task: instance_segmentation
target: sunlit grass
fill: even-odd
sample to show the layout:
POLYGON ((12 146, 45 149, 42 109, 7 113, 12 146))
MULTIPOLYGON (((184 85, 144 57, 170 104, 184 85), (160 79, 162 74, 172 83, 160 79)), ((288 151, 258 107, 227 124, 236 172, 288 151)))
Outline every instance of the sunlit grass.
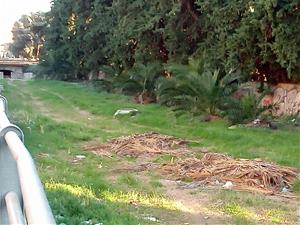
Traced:
POLYGON ((282 223, 287 222, 287 219, 284 212, 282 210, 276 209, 269 209, 271 210, 267 210, 264 214, 263 216, 262 214, 262 218, 264 218, 269 221, 276 223, 282 223))
POLYGON ((142 206, 149 206, 155 208, 162 208, 170 210, 180 210, 180 205, 174 201, 173 201, 162 196, 154 193, 150 194, 133 191, 128 192, 114 191, 110 191, 108 190, 101 192, 100 196, 97 196, 91 189, 87 187, 69 184, 53 182, 46 182, 45 185, 46 190, 52 191, 56 191, 58 190, 66 192, 73 195, 77 197, 81 197, 88 198, 96 200, 100 200, 100 199, 116 203, 135 204, 142 206))
POLYGON ((146 194, 133 191, 129 192, 114 192, 106 191, 102 193, 103 198, 108 201, 115 202, 130 204, 136 204, 144 206, 148 206, 153 207, 166 209, 171 210, 181 210, 180 205, 179 205, 175 202, 164 197, 160 195, 154 194, 146 194))
POLYGON ((223 209, 225 213, 236 217, 239 217, 247 219, 253 218, 251 219, 256 219, 258 218, 256 214, 253 213, 245 208, 240 206, 239 204, 233 203, 231 204, 226 204, 223 208, 223 209))
POLYGON ((225 205, 222 210, 227 214, 232 216, 235 217, 247 220, 266 221, 276 223, 286 223, 288 219, 286 218, 285 214, 282 210, 276 209, 263 210, 260 212, 254 212, 254 211, 240 205, 236 203, 231 203, 225 205))
POLYGON ((248 193, 240 193, 233 191, 220 191, 215 197, 215 201, 222 200, 223 204, 217 207, 217 209, 223 212, 228 215, 232 216, 238 220, 253 221, 265 221, 275 223, 285 223, 289 221, 293 221, 295 218, 291 215, 287 214, 288 208, 279 202, 272 202, 267 200, 264 196, 260 195, 256 195, 248 193))
POLYGON ((90 198, 93 199, 98 200, 98 199, 93 191, 89 188, 76 185, 67 184, 61 183, 50 182, 46 182, 45 184, 45 188, 48 190, 61 190, 69 193, 75 196, 80 197, 90 198))
POLYGON ((126 225, 139 224, 142 222, 144 222, 142 218, 138 218, 135 214, 130 212, 129 207, 122 204, 114 203, 103 201, 96 197, 94 193, 89 188, 76 185, 50 182, 46 184, 46 189, 48 198, 55 217, 58 224, 65 224, 69 225, 74 224, 96 224, 119 225, 126 225))

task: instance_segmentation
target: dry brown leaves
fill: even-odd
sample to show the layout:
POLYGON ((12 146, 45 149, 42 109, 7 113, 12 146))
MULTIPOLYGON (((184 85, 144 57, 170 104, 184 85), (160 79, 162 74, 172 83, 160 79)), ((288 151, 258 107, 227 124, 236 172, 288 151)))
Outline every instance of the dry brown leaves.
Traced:
POLYGON ((231 181, 238 188, 251 190, 252 191, 256 189, 267 192, 278 192, 284 187, 291 187, 293 181, 299 177, 299 171, 292 168, 280 166, 259 160, 234 159, 225 155, 213 153, 206 153, 202 159, 187 159, 176 163, 163 165, 161 168, 163 172, 177 176, 180 179, 188 177, 196 181, 207 181, 208 184, 214 184, 217 182, 222 182, 231 181))
POLYGON ((139 157, 139 156, 169 154, 177 156, 183 155, 189 152, 186 145, 187 141, 170 136, 162 135, 157 133, 151 132, 152 133, 137 134, 129 136, 121 137, 112 140, 105 144, 99 144, 97 145, 93 144, 85 146, 84 147, 85 150, 90 151, 98 155, 105 156, 112 156, 112 154, 116 154, 120 156, 139 157))
POLYGON ((152 132, 151 133, 137 134, 129 136, 121 137, 112 140, 105 144, 91 144, 84 146, 85 150, 90 151, 98 155, 110 157, 114 155, 134 157, 139 157, 144 160, 141 165, 137 165, 126 169, 132 171, 159 170, 163 173, 180 180, 190 178, 194 181, 202 181, 209 185, 215 185, 216 183, 223 184, 230 180, 234 185, 233 189, 240 189, 252 191, 259 191, 267 194, 274 193, 279 193, 283 187, 291 187, 294 180, 300 178, 300 174, 298 170, 292 168, 280 166, 260 160, 234 159, 223 154, 211 153, 206 153, 201 160, 193 157, 192 152, 187 147, 187 141, 170 136, 163 135, 152 132), (190 156, 189 158, 173 163, 165 164, 161 166, 152 162, 151 157, 157 155, 162 155, 167 154, 177 156, 180 158, 190 156))

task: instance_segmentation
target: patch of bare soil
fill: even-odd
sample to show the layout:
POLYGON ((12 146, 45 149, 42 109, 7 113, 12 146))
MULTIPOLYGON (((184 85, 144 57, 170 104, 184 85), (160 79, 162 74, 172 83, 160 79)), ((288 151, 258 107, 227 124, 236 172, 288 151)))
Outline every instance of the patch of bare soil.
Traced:
MULTIPOLYGON (((198 225, 215 225, 228 224, 226 220, 229 219, 221 213, 213 212, 211 209, 207 208, 211 204, 211 200, 208 196, 207 193, 203 193, 191 194, 189 190, 185 189, 179 187, 177 181, 165 180, 161 180, 162 184, 166 187, 166 193, 170 198, 175 200, 181 207, 186 213, 182 215, 181 220, 186 222, 184 223, 179 223, 179 224, 198 225)), ((174 221, 172 224, 178 224, 174 221)))
POLYGON ((165 174, 170 174, 176 179, 186 179, 187 177, 195 181, 200 181, 205 185, 219 185, 230 181, 233 185, 232 188, 253 191, 263 192, 267 194, 273 194, 281 192, 285 188, 290 188, 292 184, 295 180, 300 178, 300 174, 298 170, 292 168, 280 166, 260 160, 234 159, 223 154, 211 153, 206 153, 202 159, 189 158, 175 163, 164 164, 160 169, 165 174))
POLYGON ((130 136, 122 137, 114 139, 105 144, 92 145, 88 145, 84 146, 85 150, 93 152, 97 155, 106 156, 111 156, 114 154, 121 156, 137 157, 144 156, 142 157, 166 154, 170 154, 176 156, 180 156, 190 152, 187 147, 187 141, 170 136, 163 135, 153 132, 149 133, 137 134, 130 136))

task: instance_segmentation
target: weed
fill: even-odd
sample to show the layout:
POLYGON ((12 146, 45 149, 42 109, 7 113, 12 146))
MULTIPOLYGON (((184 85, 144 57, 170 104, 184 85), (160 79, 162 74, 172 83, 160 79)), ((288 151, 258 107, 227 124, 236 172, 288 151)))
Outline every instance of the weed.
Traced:
POLYGON ((299 196, 300 194, 300 180, 298 180, 294 182, 293 187, 293 191, 295 191, 299 196))

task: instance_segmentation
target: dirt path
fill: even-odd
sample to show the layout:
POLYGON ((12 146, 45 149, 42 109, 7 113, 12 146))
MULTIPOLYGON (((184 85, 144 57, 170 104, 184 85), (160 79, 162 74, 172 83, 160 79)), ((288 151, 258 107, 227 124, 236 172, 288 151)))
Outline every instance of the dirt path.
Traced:
MULTIPOLYGON (((30 104, 36 109, 43 115, 52 119, 57 122, 65 122, 79 124, 86 127, 93 128, 97 127, 96 123, 106 119, 100 116, 96 116, 85 110, 83 110, 76 106, 62 95, 55 93, 43 88, 37 89, 42 92, 47 92, 47 94, 55 96, 60 99, 59 105, 65 106, 61 108, 59 107, 54 109, 48 105, 45 101, 43 101, 38 97, 35 96, 29 91, 25 88, 19 90, 20 93, 29 97, 30 99, 30 104)), ((9 85, 16 87, 19 87, 12 82, 9 82, 9 85)), ((105 129, 105 132, 114 132, 114 130, 105 129)), ((24 87, 26 84, 24 82, 24 87)))

